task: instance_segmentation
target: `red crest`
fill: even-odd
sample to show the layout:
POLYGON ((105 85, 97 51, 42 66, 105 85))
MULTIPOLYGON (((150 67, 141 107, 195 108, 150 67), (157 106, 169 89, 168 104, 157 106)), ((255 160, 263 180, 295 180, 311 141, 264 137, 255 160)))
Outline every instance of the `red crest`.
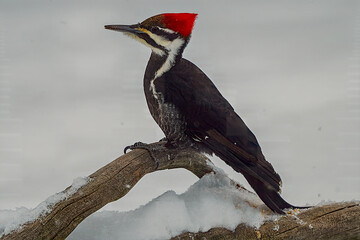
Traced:
POLYGON ((194 13, 165 13, 161 15, 165 18, 163 18, 163 22, 167 28, 179 33, 184 37, 188 37, 191 33, 195 22, 195 20, 198 14, 194 13))

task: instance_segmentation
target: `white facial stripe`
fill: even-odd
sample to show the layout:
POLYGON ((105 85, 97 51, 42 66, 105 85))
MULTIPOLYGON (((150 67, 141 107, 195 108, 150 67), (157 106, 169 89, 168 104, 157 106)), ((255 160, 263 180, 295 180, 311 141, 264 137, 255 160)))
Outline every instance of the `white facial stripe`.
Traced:
POLYGON ((157 28, 165 32, 170 33, 174 33, 176 32, 170 29, 158 27, 157 28))
POLYGON ((161 36, 154 34, 150 32, 146 32, 149 36, 152 39, 159 45, 165 47, 167 50, 167 46, 171 44, 173 42, 171 41, 170 41, 161 36))
MULTIPOLYGON (((155 79, 161 76, 166 72, 171 69, 175 62, 175 59, 179 51, 185 42, 185 40, 180 37, 177 38, 172 41, 168 40, 163 37, 153 33, 146 29, 138 28, 137 30, 141 31, 148 35, 152 39, 153 39, 155 43, 165 48, 167 53, 167 57, 165 61, 155 74, 154 78, 150 82, 150 90, 158 101, 160 95, 157 91, 154 83, 155 79)), ((147 46, 151 48, 154 53, 162 56, 166 53, 161 49, 155 47, 149 44, 144 40, 137 36, 129 33, 125 35, 127 35, 142 43, 147 46)), ((169 33, 174 33, 174 31, 168 29, 158 28, 169 33)))
POLYGON ((174 65, 176 56, 177 56, 178 52, 184 43, 185 42, 183 39, 179 38, 177 38, 169 44, 166 48, 168 50, 168 54, 167 58, 164 63, 158 70, 155 74, 154 78, 150 81, 150 89, 152 92, 155 98, 158 99, 159 94, 157 93, 154 82, 155 80, 156 79, 161 76, 166 72, 174 65))
POLYGON ((175 62, 175 57, 177 56, 178 52, 183 45, 185 41, 183 39, 179 38, 176 39, 172 41, 168 41, 169 43, 169 45, 164 47, 168 50, 168 56, 166 60, 159 70, 156 72, 155 77, 156 78, 160 77, 160 76, 171 68, 175 62))
MULTIPOLYGON (((149 36, 156 44, 161 46, 165 48, 169 53, 169 55, 171 51, 175 52, 175 55, 178 51, 178 49, 174 49, 175 46, 176 48, 176 44, 173 43, 175 42, 179 43, 178 42, 177 40, 181 40, 178 38, 174 40, 169 40, 148 30, 144 28, 137 28, 137 30, 141 31, 149 36)), ((159 55, 163 55, 164 54, 162 49, 159 49, 149 44, 144 40, 132 34, 128 34, 145 45, 151 48, 155 53, 159 55)), ((169 29, 168 29, 157 27, 158 28, 166 32, 171 33, 175 33, 175 32, 169 29)), ((183 39, 182 42, 184 42, 183 39)))
POLYGON ((140 38, 137 36, 131 33, 123 33, 126 35, 138 41, 146 46, 151 48, 153 52, 161 56, 165 54, 164 51, 158 48, 156 48, 146 42, 144 39, 140 38))
MULTIPOLYGON (((151 39, 153 39, 155 43, 163 47, 167 50, 168 55, 166 60, 159 70, 155 73, 155 78, 160 77, 162 74, 170 69, 174 63, 176 55, 178 54, 178 52, 182 46, 185 42, 186 41, 179 37, 172 41, 168 40, 161 36, 155 34, 145 29, 137 29, 142 31, 148 35, 151 39)), ((140 38, 133 34, 127 34, 147 46, 151 48, 153 52, 159 55, 164 55, 164 51, 153 46, 149 44, 144 40, 140 38)))

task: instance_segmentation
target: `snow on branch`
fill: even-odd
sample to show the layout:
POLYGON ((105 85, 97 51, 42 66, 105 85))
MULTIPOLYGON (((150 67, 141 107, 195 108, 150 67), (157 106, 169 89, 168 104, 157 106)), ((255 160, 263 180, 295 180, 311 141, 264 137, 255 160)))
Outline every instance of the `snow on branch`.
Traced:
MULTIPOLYGON (((87 217, 107 204, 125 196, 136 183, 146 174, 160 170, 176 168, 184 168, 190 171, 200 178, 208 174, 185 193, 178 197, 175 193, 164 194, 162 199, 174 201, 178 201, 179 205, 186 205, 183 209, 189 213, 184 217, 183 226, 178 225, 171 233, 161 234, 155 234, 154 238, 195 239, 246 239, 316 239, 340 239, 355 238, 360 236, 359 224, 360 220, 360 210, 359 203, 338 203, 315 207, 308 210, 294 211, 285 216, 274 215, 260 202, 256 196, 225 176, 203 155, 191 149, 165 149, 162 142, 152 144, 159 148, 156 157, 159 163, 159 168, 155 169, 155 163, 146 150, 134 150, 127 154, 120 157, 87 177, 74 180, 73 184, 62 192, 50 197, 34 209, 17 211, 16 214, 7 214, 16 220, 7 219, 9 224, 3 224, 0 211, 0 240, 17 239, 64 239, 87 217), (210 213, 200 204, 214 206, 209 209, 221 208, 222 214, 210 213), (207 219, 206 223, 200 221, 207 219)), ((139 214, 139 210, 132 213, 134 215, 139 214)), ((165 216, 164 222, 168 221, 169 217, 165 216)), ((123 226, 113 226, 119 229, 123 226)), ((156 204, 149 202, 150 206, 156 204)), ((145 210, 150 207, 144 206, 145 210)))
POLYGON ((187 232, 170 239, 173 240, 201 240, 205 239, 240 240, 252 240, 267 239, 286 240, 290 239, 297 240, 333 240, 360 239, 360 207, 359 202, 344 202, 340 203, 335 203, 317 206, 307 210, 290 211, 288 215, 279 217, 274 220, 264 222, 259 229, 243 224, 238 225, 234 231, 223 228, 213 228, 205 232, 193 233, 187 232))

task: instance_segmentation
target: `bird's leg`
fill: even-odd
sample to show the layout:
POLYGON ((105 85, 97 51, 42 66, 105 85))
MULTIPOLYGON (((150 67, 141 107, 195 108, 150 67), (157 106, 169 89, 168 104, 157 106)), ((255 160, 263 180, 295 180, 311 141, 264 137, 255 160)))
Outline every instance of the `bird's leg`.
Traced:
POLYGON ((175 149, 177 146, 169 140, 166 140, 165 147, 168 149, 175 149))
POLYGON ((159 163, 162 161, 169 161, 181 151, 190 147, 191 149, 191 145, 185 144, 180 143, 182 142, 173 141, 165 137, 158 142, 149 144, 144 143, 140 142, 137 142, 132 145, 128 146, 124 148, 124 154, 126 154, 127 150, 142 149, 144 149, 148 151, 152 159, 154 160, 155 164, 155 170, 159 167, 159 163))
POLYGON ((171 139, 170 141, 169 139, 165 137, 159 140, 161 141, 158 142, 165 143, 165 144, 164 146, 168 149, 173 149, 177 147, 176 143, 171 141, 171 139))
MULTIPOLYGON (((157 155, 157 152, 164 150, 164 144, 148 144, 140 142, 137 142, 132 145, 128 146, 124 148, 124 154, 126 154, 127 150, 142 149, 144 149, 148 151, 152 159, 154 160, 155 164, 155 170, 159 167, 159 163, 157 155)), ((161 139, 159 143, 165 143, 165 141, 161 139)))

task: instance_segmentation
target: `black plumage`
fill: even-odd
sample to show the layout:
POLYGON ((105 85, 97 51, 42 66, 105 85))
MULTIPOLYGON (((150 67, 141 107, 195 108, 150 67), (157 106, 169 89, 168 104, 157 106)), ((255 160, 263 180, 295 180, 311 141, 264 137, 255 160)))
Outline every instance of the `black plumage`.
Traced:
POLYGON ((109 25, 104 28, 126 33, 148 46, 152 48, 152 53, 145 72, 144 81, 144 90, 148 106, 151 114, 164 133, 168 142, 165 146, 172 147, 183 146, 195 148, 199 151, 217 155, 236 171, 242 173, 258 195, 271 210, 278 213, 283 213, 285 208, 296 208, 288 203, 279 195, 281 184, 281 178, 275 171, 270 163, 266 161, 255 135, 249 129, 230 104, 221 94, 209 78, 194 64, 182 57, 182 53, 188 42, 196 18, 196 14, 183 13, 177 14, 170 13, 157 15, 147 19, 141 23, 133 25, 109 25))
POLYGON ((281 181, 280 176, 275 172, 271 164, 265 160, 258 142, 255 136, 236 113, 233 108, 217 89, 210 79, 194 64, 183 58, 179 59, 172 68, 154 81, 155 87, 163 99, 155 99, 150 89, 150 82, 159 66, 155 63, 164 63, 158 55, 152 54, 147 67, 144 79, 144 88, 148 105, 151 113, 155 120, 163 130, 170 144, 187 144, 191 143, 197 148, 208 153, 214 153, 222 159, 236 171, 242 173, 259 196, 269 208, 278 213, 283 213, 283 209, 293 207, 279 196, 281 181), (169 105, 174 107, 168 108, 166 113, 174 117, 169 117, 164 121, 160 120, 165 117, 162 116, 161 105, 169 105), (174 113, 168 113, 169 109, 173 109, 174 113), (167 129, 178 130, 172 132, 167 129), (182 126, 177 127, 178 123, 182 126))

